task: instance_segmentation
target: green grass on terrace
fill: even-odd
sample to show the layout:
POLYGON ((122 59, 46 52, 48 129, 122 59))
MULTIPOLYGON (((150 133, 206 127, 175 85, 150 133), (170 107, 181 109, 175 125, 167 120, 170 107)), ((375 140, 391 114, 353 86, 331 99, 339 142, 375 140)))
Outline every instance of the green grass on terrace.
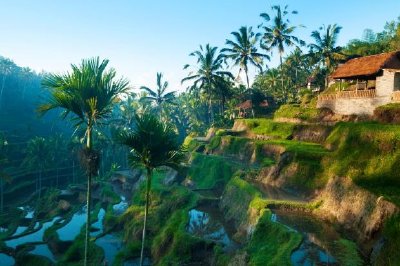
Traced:
POLYGON ((292 123, 288 123, 274 122, 273 120, 260 118, 261 119, 243 119, 243 120, 252 133, 256 134, 261 135, 267 135, 276 138, 282 139, 286 139, 290 136, 292 135, 293 130, 295 126, 296 125, 292 123))

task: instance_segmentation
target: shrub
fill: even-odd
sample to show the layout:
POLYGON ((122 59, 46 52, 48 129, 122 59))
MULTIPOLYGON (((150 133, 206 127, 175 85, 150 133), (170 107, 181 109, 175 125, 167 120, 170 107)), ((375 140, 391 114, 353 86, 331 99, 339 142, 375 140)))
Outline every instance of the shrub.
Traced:
POLYGON ((378 121, 384 123, 388 123, 399 124, 400 122, 400 103, 392 103, 376 108, 374 111, 374 118, 378 121))

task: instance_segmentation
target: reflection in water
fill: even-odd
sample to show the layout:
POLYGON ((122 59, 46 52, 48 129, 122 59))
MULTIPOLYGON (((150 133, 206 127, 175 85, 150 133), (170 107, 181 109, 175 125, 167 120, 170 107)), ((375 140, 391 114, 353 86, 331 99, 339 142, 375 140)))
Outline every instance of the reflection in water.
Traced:
POLYGON ((298 231, 303 234, 304 239, 300 247, 293 252, 291 256, 291 261, 295 266, 322 265, 338 265, 336 260, 331 254, 339 254, 337 249, 334 244, 340 237, 339 233, 330 225, 312 217, 313 216, 306 216, 303 214, 290 212, 277 211, 276 216, 276 221, 290 228, 290 229, 298 231))
POLYGON ((331 256, 316 245, 307 239, 305 239, 302 243, 299 248, 294 251, 291 256, 291 260, 294 266, 298 266, 327 265, 332 265, 330 266, 338 265, 336 260, 331 256))
POLYGON ((15 232, 12 236, 13 237, 19 235, 27 230, 28 227, 26 226, 18 226, 15 232))
POLYGON ((35 245, 35 246, 34 250, 29 253, 31 253, 37 255, 43 256, 48 258, 52 261, 54 262, 56 261, 53 254, 48 247, 48 245, 46 244, 43 244, 39 245, 35 245))
POLYGON ((120 238, 113 234, 108 234, 100 238, 95 241, 96 245, 100 246, 104 251, 105 255, 105 259, 107 263, 107 265, 112 265, 116 255, 122 248, 123 244, 120 238))
POLYGON ((14 258, 3 253, 0 253, 0 265, 5 266, 11 266, 15 264, 15 262, 14 258))
POLYGON ((91 236, 97 236, 103 233, 103 222, 105 214, 106 213, 104 209, 102 207, 99 211, 97 219, 99 219, 93 224, 92 225, 93 227, 100 230, 93 232, 91 232, 91 236))
POLYGON ((222 244, 226 247, 235 245, 234 244, 229 237, 222 222, 221 218, 211 212, 207 212, 207 210, 193 209, 189 211, 189 223, 187 229, 189 233, 198 237, 217 242, 222 244))
POLYGON ((75 213, 67 225, 57 230, 58 235, 60 240, 65 241, 69 241, 74 240, 81 230, 81 227, 85 224, 86 220, 86 210, 84 206, 79 212, 75 213))
MULTIPOLYGON (((140 258, 135 258, 137 259, 129 260, 124 262, 123 266, 140 266, 140 258)), ((152 265, 151 261, 148 257, 144 257, 143 262, 143 266, 150 266, 152 265)))
POLYGON ((119 215, 125 212, 125 211, 128 207, 128 201, 127 203, 126 198, 125 196, 121 196, 121 202, 120 202, 117 204, 113 205, 113 209, 114 213, 115 214, 119 215))
POLYGON ((38 242, 43 241, 43 235, 46 230, 54 224, 55 220, 60 218, 61 217, 56 217, 51 220, 51 221, 44 223, 41 229, 31 234, 27 235, 14 239, 7 241, 4 243, 8 246, 14 248, 19 245, 26 243, 33 242, 38 242))

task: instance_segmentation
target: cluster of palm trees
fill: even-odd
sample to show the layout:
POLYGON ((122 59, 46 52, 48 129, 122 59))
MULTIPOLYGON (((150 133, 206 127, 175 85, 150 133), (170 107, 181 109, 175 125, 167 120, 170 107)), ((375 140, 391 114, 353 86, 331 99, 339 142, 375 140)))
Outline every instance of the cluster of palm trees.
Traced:
MULTIPOLYGON (((86 60, 82 60, 81 66, 72 65, 72 72, 64 75, 50 74, 43 79, 42 83, 45 88, 49 89, 51 93, 47 102, 39 106, 38 111, 43 114, 53 109, 62 109, 62 118, 72 120, 76 129, 84 128, 84 137, 86 141, 81 153, 81 160, 87 175, 87 192, 86 207, 87 211, 85 237, 84 265, 88 265, 89 261, 88 253, 90 242, 90 219, 92 184, 93 176, 97 175, 99 166, 99 153, 93 145, 94 130, 110 122, 115 105, 122 100, 123 95, 128 93, 128 81, 122 78, 117 80, 115 69, 106 70, 109 61, 96 58, 86 60)), ((124 127, 114 136, 118 142, 128 147, 130 151, 129 156, 131 166, 135 168, 139 165, 145 168, 147 174, 146 199, 141 256, 141 266, 143 263, 143 258, 145 243, 147 217, 150 200, 150 192, 153 169, 163 165, 176 167, 183 158, 182 151, 176 137, 175 131, 171 125, 161 122, 162 117, 158 118, 145 109, 142 114, 134 114, 132 118, 133 122, 133 127, 124 127)), ((169 83, 162 82, 162 76, 159 72, 157 76, 158 88, 156 92, 146 87, 141 88, 150 94, 142 99, 154 102, 161 117, 163 103, 172 100, 174 93, 168 93, 163 95, 169 83)), ((132 107, 128 100, 123 109, 132 107)), ((36 141, 42 143, 43 138, 36 141)))
MULTIPOLYGON (((191 66, 191 72, 181 82, 192 81, 187 90, 197 95, 202 92, 209 106, 209 120, 213 123, 212 101, 224 91, 224 85, 228 84, 234 80, 233 75, 227 70, 228 66, 227 62, 231 61, 232 65, 239 68, 237 79, 243 71, 246 78, 246 90, 251 90, 249 78, 249 67, 254 66, 259 72, 256 78, 256 84, 252 88, 263 91, 268 95, 277 97, 278 102, 286 101, 290 99, 289 95, 293 88, 305 87, 305 80, 322 72, 326 80, 328 75, 336 65, 338 61, 344 58, 341 52, 341 48, 337 46, 337 39, 341 29, 337 24, 327 26, 317 31, 313 31, 311 35, 315 42, 307 46, 309 50, 304 54, 301 47, 307 47, 305 42, 296 36, 295 30, 303 25, 293 25, 290 21, 290 16, 297 14, 297 11, 290 11, 288 6, 273 5, 270 14, 261 12, 260 16, 263 20, 262 24, 258 26, 259 32, 255 32, 252 27, 243 26, 237 31, 231 33, 233 39, 226 39, 226 46, 220 50, 207 44, 189 55, 196 57, 196 64, 191 66), (266 61, 270 60, 271 56, 276 49, 280 62, 278 69, 267 67, 266 61), (292 54, 285 58, 287 48, 294 48, 292 54), (258 81, 263 78, 263 82, 258 81)), ((185 70, 190 65, 185 65, 185 70)))

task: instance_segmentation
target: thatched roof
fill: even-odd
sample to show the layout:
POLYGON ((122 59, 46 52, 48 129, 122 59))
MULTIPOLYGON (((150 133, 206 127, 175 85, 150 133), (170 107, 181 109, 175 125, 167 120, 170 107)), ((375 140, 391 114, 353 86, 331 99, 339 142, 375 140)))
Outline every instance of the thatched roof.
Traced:
MULTIPOLYGON (((253 107, 253 105, 251 100, 247 100, 241 103, 236 106, 237 109, 243 109, 245 110, 254 108, 253 107)), ((267 100, 263 100, 259 105, 259 107, 261 107, 265 108, 269 106, 269 104, 267 100)))
POLYGON ((385 53, 352 59, 341 65, 334 71, 330 77, 334 79, 339 79, 364 78, 373 77, 378 75, 382 69, 400 69, 400 51, 395 52, 385 53))

